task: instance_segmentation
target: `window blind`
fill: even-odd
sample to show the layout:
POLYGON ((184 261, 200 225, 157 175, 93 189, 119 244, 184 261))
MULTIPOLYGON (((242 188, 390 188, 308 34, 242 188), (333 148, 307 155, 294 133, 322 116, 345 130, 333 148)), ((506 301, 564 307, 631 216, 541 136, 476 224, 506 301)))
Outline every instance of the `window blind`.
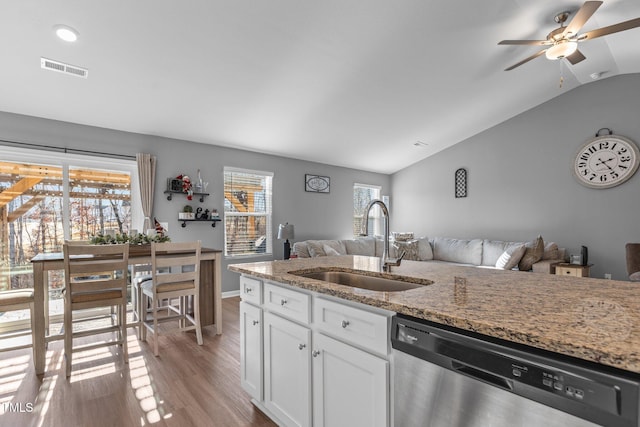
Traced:
POLYGON ((248 256, 259 254, 272 254, 272 246, 271 220, 272 212, 272 173, 239 169, 226 167, 224 171, 224 197, 225 247, 225 257, 248 256))

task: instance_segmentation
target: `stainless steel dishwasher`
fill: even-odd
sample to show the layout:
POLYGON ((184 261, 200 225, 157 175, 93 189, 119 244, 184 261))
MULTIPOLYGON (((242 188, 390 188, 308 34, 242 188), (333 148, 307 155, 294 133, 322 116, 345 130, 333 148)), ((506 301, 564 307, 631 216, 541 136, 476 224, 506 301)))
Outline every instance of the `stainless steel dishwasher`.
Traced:
POLYGON ((638 427, 640 399, 640 375, 490 338, 402 315, 396 315, 392 320, 393 411, 394 427, 516 427, 563 427, 586 426, 638 427))

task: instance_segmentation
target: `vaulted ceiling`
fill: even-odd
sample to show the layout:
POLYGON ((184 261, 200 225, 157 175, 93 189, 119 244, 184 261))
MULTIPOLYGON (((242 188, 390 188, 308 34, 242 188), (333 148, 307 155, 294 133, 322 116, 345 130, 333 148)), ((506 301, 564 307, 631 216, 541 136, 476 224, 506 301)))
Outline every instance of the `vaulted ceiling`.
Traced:
MULTIPOLYGON (((539 50, 539 46, 497 46, 502 39, 542 39, 558 25, 552 19, 557 12, 578 10, 582 1, 530 0, 399 0, 233 0, 120 0, 89 2, 81 0, 3 2, 0 12, 0 37, 3 46, 0 73, 0 111, 262 152, 390 174, 593 79, 592 73, 601 73, 601 78, 640 71, 639 28, 580 43, 580 49, 587 58, 574 66, 540 57, 510 72, 502 70, 539 50), (40 69, 41 57, 88 69, 87 79, 40 69), (70 44, 54 37, 53 27, 60 23, 79 31, 79 41, 70 44)), ((639 0, 607 0, 583 28, 583 32, 640 17, 639 0)))

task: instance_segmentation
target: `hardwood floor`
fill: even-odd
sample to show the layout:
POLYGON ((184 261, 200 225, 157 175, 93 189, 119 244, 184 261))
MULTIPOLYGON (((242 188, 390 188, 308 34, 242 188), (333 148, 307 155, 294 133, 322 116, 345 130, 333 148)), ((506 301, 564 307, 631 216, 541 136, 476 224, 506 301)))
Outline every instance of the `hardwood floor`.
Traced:
POLYGON ((74 354, 72 375, 69 380, 65 378, 62 341, 51 343, 47 352, 46 373, 41 380, 34 373, 31 349, 0 353, 0 426, 143 426, 218 426, 222 427, 271 426, 276 425, 251 404, 248 395, 240 388, 239 367, 239 297, 223 299, 223 334, 219 336, 204 332, 204 346, 198 346, 193 333, 178 333, 160 337, 160 357, 154 357, 149 343, 138 342, 134 328, 128 330, 129 364, 124 364, 120 354, 114 355, 117 347, 104 348, 74 354))

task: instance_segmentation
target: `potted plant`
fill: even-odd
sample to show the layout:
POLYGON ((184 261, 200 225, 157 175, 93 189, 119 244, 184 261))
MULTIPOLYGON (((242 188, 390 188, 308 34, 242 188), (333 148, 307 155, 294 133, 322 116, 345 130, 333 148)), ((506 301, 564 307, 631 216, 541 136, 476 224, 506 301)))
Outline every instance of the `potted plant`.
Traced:
POLYGON ((191 205, 185 205, 182 212, 179 213, 179 219, 194 219, 195 217, 193 211, 193 209, 191 205))

